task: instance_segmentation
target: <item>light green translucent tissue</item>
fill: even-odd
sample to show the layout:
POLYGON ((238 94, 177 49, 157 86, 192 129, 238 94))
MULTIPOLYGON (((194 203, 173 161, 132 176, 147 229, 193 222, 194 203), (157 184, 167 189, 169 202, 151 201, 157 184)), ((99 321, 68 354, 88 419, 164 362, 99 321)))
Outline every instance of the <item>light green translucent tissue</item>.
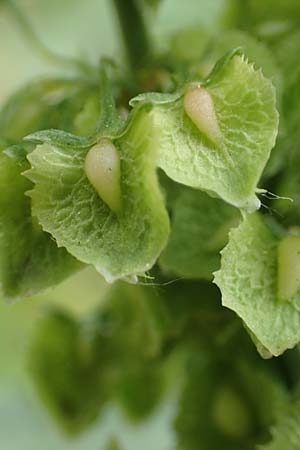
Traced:
POLYGON ((84 169, 86 156, 90 149, 83 139, 74 137, 66 143, 47 139, 28 156, 32 168, 27 172, 27 176, 36 184, 30 194, 32 201, 33 214, 37 217, 44 230, 50 232, 60 247, 66 247, 69 252, 85 263, 92 264, 110 283, 116 279, 130 277, 134 280, 136 276, 150 269, 166 244, 169 231, 169 221, 157 180, 156 169, 157 145, 151 134, 153 129, 151 117, 143 106, 132 117, 126 130, 121 136, 111 141, 119 153, 120 163, 120 173, 121 209, 116 214, 107 204, 107 198, 101 197, 89 180, 84 169))
POLYGON ((193 83, 192 88, 205 88, 206 98, 205 105, 199 99, 198 111, 201 116, 198 121, 194 120, 195 106, 192 115, 186 105, 186 95, 168 103, 158 102, 154 104, 152 113, 160 149, 159 165, 169 177, 180 183, 206 191, 237 207, 250 211, 259 208, 260 202, 256 196, 256 187, 276 139, 278 124, 278 116, 275 105, 275 92, 271 82, 264 77, 261 70, 257 70, 241 56, 234 55, 219 63, 205 82, 193 83))
POLYGON ((260 214, 256 213, 246 217, 241 224, 230 232, 229 243, 222 252, 221 269, 215 275, 215 282, 221 290, 223 305, 233 310, 240 316, 255 339, 258 349, 263 356, 272 355, 278 356, 286 350, 295 346, 300 340, 300 289, 293 293, 294 295, 284 301, 279 298, 278 291, 278 254, 278 246, 282 239, 276 235, 260 214))

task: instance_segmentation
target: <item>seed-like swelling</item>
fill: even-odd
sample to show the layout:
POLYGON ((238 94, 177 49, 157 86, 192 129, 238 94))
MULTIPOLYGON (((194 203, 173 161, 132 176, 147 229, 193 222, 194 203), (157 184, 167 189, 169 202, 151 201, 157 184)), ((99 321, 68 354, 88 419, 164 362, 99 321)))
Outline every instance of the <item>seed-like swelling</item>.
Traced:
POLYGON ((219 126, 216 114, 212 97, 206 89, 202 87, 198 87, 188 91, 184 97, 184 105, 185 111, 190 118, 200 131, 212 142, 217 145, 221 142, 222 138, 222 134, 219 126))
POLYGON ((164 103, 163 98, 148 100, 153 102, 152 116, 159 141, 159 156, 158 165, 173 181, 198 189, 204 190, 211 195, 219 197, 237 208, 241 208, 250 213, 260 207, 260 202, 256 195, 257 184, 269 157, 271 149, 274 145, 278 127, 278 114, 276 110, 275 92, 271 82, 265 78, 260 70, 256 70, 253 65, 248 63, 243 56, 236 55, 220 63, 209 77, 205 85, 200 81, 187 85, 183 97, 181 94, 182 90, 178 91, 179 97, 173 99, 167 96, 164 103))
POLYGON ((103 139, 89 150, 85 160, 85 173, 90 182, 103 200, 113 212, 118 213, 121 208, 120 166, 120 159, 118 151, 113 143, 108 139, 103 139))
POLYGON ((296 236, 288 236, 281 240, 278 246, 278 296, 280 300, 288 300, 292 298, 297 292, 300 288, 300 237, 296 236))
MULTIPOLYGON (((138 276, 152 267, 166 244, 169 233, 169 220, 156 175, 156 141, 153 142, 153 126, 148 107, 143 106, 133 113, 123 133, 116 138, 100 138, 96 146, 89 146, 86 140, 73 135, 62 138, 56 130, 45 133, 47 142, 43 142, 43 133, 39 138, 41 143, 28 156, 31 166, 25 175, 35 184, 30 193, 32 210, 45 231, 51 234, 59 247, 64 247, 80 261, 91 265, 110 282, 122 279, 136 281, 138 276)), ((117 131, 108 129, 107 133, 113 134, 117 131)))

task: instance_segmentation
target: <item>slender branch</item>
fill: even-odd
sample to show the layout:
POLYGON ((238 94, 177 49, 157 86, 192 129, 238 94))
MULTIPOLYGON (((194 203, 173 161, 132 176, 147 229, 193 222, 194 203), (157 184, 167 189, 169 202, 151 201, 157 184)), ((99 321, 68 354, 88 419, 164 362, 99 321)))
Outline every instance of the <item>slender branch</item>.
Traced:
POLYGON ((151 55, 151 49, 150 40, 144 19, 137 4, 137 0, 113 0, 119 21, 127 56, 131 69, 134 71, 144 66, 151 55))

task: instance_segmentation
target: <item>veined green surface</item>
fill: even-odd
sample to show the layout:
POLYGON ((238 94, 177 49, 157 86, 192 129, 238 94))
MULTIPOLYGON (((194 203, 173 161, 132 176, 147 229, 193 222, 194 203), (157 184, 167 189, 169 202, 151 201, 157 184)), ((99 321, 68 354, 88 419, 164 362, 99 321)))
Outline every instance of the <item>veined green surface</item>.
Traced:
MULTIPOLYGON (((284 302, 279 300, 277 285, 278 281, 277 250, 280 239, 264 221, 263 215, 256 213, 245 217, 241 224, 230 232, 228 244, 222 252, 221 268, 215 275, 215 283, 221 288, 223 305, 235 311, 241 318, 259 342, 258 351, 261 344, 272 355, 278 356, 286 350, 295 346, 300 340, 300 291, 298 290, 289 300, 284 302)), ((262 348, 261 355, 266 356, 265 352, 262 348)))
POLYGON ((119 152, 120 160, 122 208, 118 216, 105 204, 88 180, 84 171, 84 161, 89 148, 58 147, 47 143, 38 146, 28 157, 32 168, 25 174, 35 185, 30 192, 33 215, 37 217, 44 230, 52 234, 60 247, 66 247, 69 252, 85 263, 93 265, 109 282, 126 277, 136 277, 150 269, 166 244, 169 232, 169 224, 168 217, 158 183, 156 169, 157 146, 151 135, 153 128, 150 116, 143 106, 132 118, 125 133, 113 142, 119 152))
MULTIPOLYGON (((25 450, 53 450, 53 448, 66 449, 94 450, 102 446, 108 435, 122 435, 120 446, 125 450, 130 450, 143 448, 152 450, 154 438, 160 442, 155 447, 160 450, 160 445, 163 450, 174 447, 172 439, 164 439, 161 434, 163 427, 168 424, 159 416, 155 427, 148 429, 148 433, 144 427, 138 431, 124 422, 120 415, 112 413, 106 415, 109 432, 98 425, 77 441, 69 442, 57 433, 56 429, 50 425, 48 418, 34 401, 30 401, 22 394, 6 388, 7 393, 0 396, 1 413, 0 428, 1 444, 8 450, 15 450, 21 448, 25 450), (129 439, 127 433, 131 434, 129 439)), ((61 37, 59 30, 67 35, 69 30, 73 36, 74 29, 78 30, 77 37, 80 47, 85 39, 91 39, 94 29, 107 39, 108 32, 112 34, 107 45, 112 45, 114 30, 109 26, 105 29, 109 21, 102 19, 104 26, 99 26, 99 15, 92 14, 92 23, 95 23, 94 27, 82 12, 78 12, 79 2, 71 2, 77 19, 77 26, 72 26, 69 14, 67 23, 61 11, 58 17, 52 16, 52 23, 50 27, 56 30, 54 39, 48 41, 52 44, 56 42, 57 48, 61 48, 61 37), (82 19, 83 15, 86 19, 83 23, 82 19), (88 23, 88 34, 86 27, 88 23)), ((195 21, 201 16, 202 20, 207 20, 211 28, 213 22, 209 17, 208 11, 214 9, 217 2, 200 2, 196 0, 186 5, 181 2, 180 7, 184 13, 187 9, 192 10, 191 19, 195 21), (197 5, 197 14, 194 13, 194 9, 197 5)), ((6 66, 2 69, 2 76, 8 80, 12 86, 17 78, 18 82, 32 70, 34 58, 28 58, 22 68, 22 64, 23 46, 19 52, 20 58, 15 58, 13 76, 9 74, 9 78, 4 74, 9 73, 6 66)), ((163 2, 164 16, 164 24, 169 23, 174 26, 173 18, 177 16, 177 25, 183 21, 174 4, 174 0, 163 2)), ((15 36, 10 27, 0 26, 0 33, 5 33, 2 42, 8 41, 7 36, 15 36)), ((98 46, 101 41, 97 33, 98 38, 93 41, 92 49, 97 51, 98 58, 98 46)), ((86 287, 90 281, 81 282, 86 285, 82 290, 81 296, 86 298, 87 294, 86 287)), ((33 12, 33 17, 43 32, 43 21, 36 20, 36 14, 33 12)), ((94 10, 86 1, 83 6, 85 13, 87 9, 94 10)), ((68 46, 76 46, 75 40, 68 39, 68 46)), ((76 303, 80 309, 83 304, 78 297, 76 303)), ((14 321, 10 328, 17 328, 14 315, 14 321)), ((1 325, 8 335, 9 323, 6 328, 1 325)), ((79 289, 75 288, 74 292, 77 297, 79 289)), ((106 4, 105 2, 96 2, 100 6, 106 4)), ((189 14, 183 14, 185 22, 189 14)), ((1 83, 5 91, 7 90, 5 83, 1 83)), ((33 316, 29 314, 27 320, 31 320, 33 316)), ((169 410, 172 415, 173 404, 169 410)), ((22 319, 18 327, 21 328, 22 319)), ((285 443, 281 443, 280 450, 285 443)), ((62 297, 61 302, 66 302, 62 297)), ((61 1, 58 7, 62 7, 61 1)), ((249 378, 249 386, 252 380, 249 378)), ((48 2, 48 12, 50 7, 48 2)), ((3 344, 6 340, 2 339, 3 344)))
POLYGON ((242 56, 232 56, 218 71, 209 83, 205 86, 213 102, 218 124, 222 137, 217 144, 213 143, 197 128, 184 111, 182 99, 166 105, 160 104, 154 105, 152 113, 160 145, 159 165, 166 173, 172 179, 183 184, 206 191, 214 196, 218 196, 227 202, 237 207, 252 211, 260 207, 260 202, 255 194, 256 187, 276 139, 278 123, 278 116, 275 105, 275 91, 270 81, 263 77, 261 70, 256 71, 242 56))

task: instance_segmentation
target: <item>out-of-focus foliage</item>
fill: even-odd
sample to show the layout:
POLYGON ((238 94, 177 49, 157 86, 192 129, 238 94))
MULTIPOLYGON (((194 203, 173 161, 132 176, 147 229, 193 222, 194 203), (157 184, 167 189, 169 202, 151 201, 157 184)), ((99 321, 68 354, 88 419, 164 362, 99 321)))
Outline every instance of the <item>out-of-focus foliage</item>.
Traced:
POLYGON ((1 110, 0 119, 0 135, 8 139, 18 140, 35 131, 48 128, 62 128, 67 131, 86 135, 92 132, 99 113, 100 101, 98 98, 98 87, 82 80, 54 79, 36 81, 21 89, 8 100, 1 110), (88 126, 84 128, 85 122, 88 122, 88 126))
POLYGON ((282 411, 275 426, 271 430, 272 435, 272 439, 270 443, 266 445, 258 448, 262 450, 279 450, 283 448, 287 450, 293 450, 297 449, 300 437, 299 433, 300 419, 300 411, 299 396, 287 407, 282 411))
POLYGON ((268 428, 276 416, 276 412, 290 397, 281 381, 275 365, 271 363, 264 367, 245 332, 233 315, 220 307, 218 290, 206 282, 178 282, 171 285, 159 288, 148 286, 132 286, 120 283, 110 289, 101 308, 89 318, 80 323, 62 313, 50 311, 41 323, 35 338, 31 353, 31 366, 40 393, 62 426, 69 431, 77 432, 86 426, 106 401, 117 402, 132 421, 141 421, 159 407, 166 393, 180 382, 180 399, 174 425, 180 449, 196 449, 200 439, 206 445, 213 449, 221 445, 236 449, 242 444, 248 446, 268 436, 268 428))
POLYGON ((107 396, 104 388, 101 392, 97 378, 101 376, 88 338, 81 334, 80 325, 74 320, 63 313, 52 311, 41 324, 41 328, 34 341, 32 353, 38 356, 31 360, 31 370, 37 385, 49 409, 63 424, 65 429, 72 433, 78 433, 97 416, 98 411, 107 396))
MULTIPOLYGON (((297 292, 283 301, 278 295, 278 279, 282 264, 278 247, 284 236, 298 236, 300 227, 299 180, 299 38, 300 6, 299 1, 219 0, 220 20, 206 17, 210 2, 195 1, 195 22, 165 38, 164 45, 153 46, 144 66, 130 73, 130 65, 117 67, 119 60, 99 63, 106 67, 110 83, 99 84, 99 67, 76 66, 76 75, 69 79, 59 77, 30 83, 10 98, 0 112, 0 208, 0 271, 3 296, 10 299, 22 298, 56 284, 84 265, 73 258, 95 266, 110 281, 119 278, 138 284, 117 283, 107 289, 105 298, 88 316, 76 317, 62 308, 50 308, 38 322, 30 347, 30 372, 40 397, 57 423, 70 435, 77 435, 105 417, 109 408, 116 408, 133 428, 153 418, 171 397, 174 401, 171 429, 174 434, 174 450, 251 450, 259 445, 266 449, 291 450, 300 447, 298 399, 294 400, 298 385, 299 354, 296 349, 275 360, 262 360, 256 350, 265 358, 279 355, 299 342, 299 283, 297 269, 292 271, 297 292), (87 152, 102 139, 110 139, 120 158, 123 211, 115 215, 91 184, 84 170, 87 152), (208 111, 222 138, 215 139, 203 117, 195 124, 186 107, 186 94, 193 89, 205 89, 208 111), (251 215, 245 214, 259 207, 261 201, 266 208, 276 208, 280 213, 269 220, 263 210, 251 215), (292 197, 295 203, 282 199, 276 204, 270 201, 277 194, 292 197), (280 114, 279 135, 265 169, 277 133, 278 119, 276 108, 280 114), (196 19, 200 9, 203 20, 198 26, 196 19), (170 178, 160 172, 157 177, 157 167, 161 167, 170 178), (221 291, 211 282, 217 269, 215 280, 221 291)), ((155 0, 135 0, 145 19, 159 22, 165 3, 155 0)), ((120 432, 105 446, 109 450, 130 450, 120 432)), ((160 449, 153 436, 153 447, 160 449)), ((131 28, 126 37, 135 36, 131 28)))
POLYGON ((121 450, 121 448, 118 443, 117 441, 118 440, 112 439, 107 448, 107 450, 121 450))
POLYGON ((219 252, 227 242, 228 233, 231 227, 238 223, 240 216, 239 211, 218 199, 212 198, 206 194, 189 188, 181 188, 175 200, 171 206, 172 217, 171 228, 171 232, 168 244, 161 256, 159 262, 160 266, 168 273, 187 278, 200 278, 211 280, 214 272, 219 268, 220 257, 219 252))

